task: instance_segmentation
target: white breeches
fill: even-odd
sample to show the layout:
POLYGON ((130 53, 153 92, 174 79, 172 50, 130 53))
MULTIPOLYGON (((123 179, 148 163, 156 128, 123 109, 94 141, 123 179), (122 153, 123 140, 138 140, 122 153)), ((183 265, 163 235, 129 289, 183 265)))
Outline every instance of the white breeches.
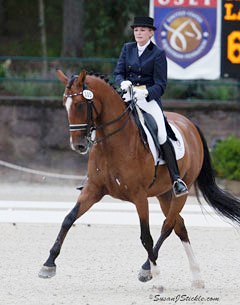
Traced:
POLYGON ((142 99, 137 101, 137 105, 143 110, 148 113, 152 115, 156 122, 158 127, 158 138, 160 145, 165 143, 167 139, 167 135, 165 123, 163 113, 160 107, 156 101, 154 100, 147 102, 146 99, 142 99))

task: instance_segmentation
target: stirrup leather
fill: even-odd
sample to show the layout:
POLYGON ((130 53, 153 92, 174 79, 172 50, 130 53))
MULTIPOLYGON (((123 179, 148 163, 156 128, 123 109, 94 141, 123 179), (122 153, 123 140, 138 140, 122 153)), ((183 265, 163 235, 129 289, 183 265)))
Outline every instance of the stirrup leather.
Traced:
POLYGON ((177 197, 178 197, 188 194, 188 190, 187 186, 184 181, 179 178, 175 181, 174 180, 173 187, 173 192, 176 198, 177 197), (179 182, 182 186, 183 188, 184 189, 180 190, 180 192, 177 192, 176 187, 179 182))

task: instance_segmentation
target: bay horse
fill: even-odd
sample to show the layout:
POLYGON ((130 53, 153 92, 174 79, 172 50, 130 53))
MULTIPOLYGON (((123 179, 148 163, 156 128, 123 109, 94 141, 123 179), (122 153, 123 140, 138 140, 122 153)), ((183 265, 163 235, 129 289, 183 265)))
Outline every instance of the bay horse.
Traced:
MULTIPOLYGON (((38 275, 43 278, 49 278, 55 275, 56 271, 55 261, 58 256, 67 233, 75 221, 90 209, 94 204, 102 199, 105 194, 123 200, 132 202, 135 206, 140 220, 140 236, 142 244, 147 252, 147 260, 141 267, 138 277, 140 281, 145 282, 150 280, 158 272, 156 263, 161 245, 173 230, 180 239, 187 254, 192 275, 192 286, 202 288, 204 283, 201 277, 200 269, 191 247, 187 231, 183 219, 180 215, 188 195, 177 197, 173 196, 171 180, 166 165, 158 166, 156 180, 151 186, 155 171, 153 156, 143 143, 137 126, 129 108, 115 89, 104 80, 97 76, 90 75, 84 70, 69 79, 61 70, 57 70, 58 79, 65 85, 63 103, 67 111, 70 129, 70 141, 72 149, 82 154, 87 153, 90 146, 88 165, 88 178, 78 198, 75 206, 63 221, 60 231, 47 259, 38 275), (150 232, 148 198, 154 196, 159 200, 162 211, 165 217, 159 237, 155 245, 150 232)), ((176 126, 183 138, 185 147, 185 155, 178 162, 181 177, 189 188, 194 184, 196 189, 200 190, 206 201, 222 216, 228 218, 234 223, 240 224, 240 201, 230 194, 220 189, 216 184, 207 143, 202 133, 198 127, 185 117, 176 113, 166 112, 167 120, 176 126)))

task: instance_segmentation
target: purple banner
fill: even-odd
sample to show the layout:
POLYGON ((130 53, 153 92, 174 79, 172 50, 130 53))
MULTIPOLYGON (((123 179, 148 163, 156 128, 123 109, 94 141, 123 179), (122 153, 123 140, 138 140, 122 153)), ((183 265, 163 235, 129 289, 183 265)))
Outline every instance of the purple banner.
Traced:
POLYGON ((217 17, 217 6, 212 6, 208 7, 186 6, 179 8, 179 6, 167 6, 158 4, 158 6, 154 6, 154 17, 157 28, 155 35, 155 40, 158 45, 166 51, 167 57, 175 63, 183 68, 189 67, 192 64, 205 56, 212 48, 216 37, 217 17))

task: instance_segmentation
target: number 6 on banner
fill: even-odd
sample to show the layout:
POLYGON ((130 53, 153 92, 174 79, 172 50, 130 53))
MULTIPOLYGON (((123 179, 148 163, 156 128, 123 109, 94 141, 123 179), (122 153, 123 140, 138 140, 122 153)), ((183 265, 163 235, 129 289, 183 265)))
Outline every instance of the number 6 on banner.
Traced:
POLYGON ((228 36, 228 43, 227 52, 227 56, 230 61, 235 64, 239 64, 240 62, 240 31, 232 31, 228 36))

